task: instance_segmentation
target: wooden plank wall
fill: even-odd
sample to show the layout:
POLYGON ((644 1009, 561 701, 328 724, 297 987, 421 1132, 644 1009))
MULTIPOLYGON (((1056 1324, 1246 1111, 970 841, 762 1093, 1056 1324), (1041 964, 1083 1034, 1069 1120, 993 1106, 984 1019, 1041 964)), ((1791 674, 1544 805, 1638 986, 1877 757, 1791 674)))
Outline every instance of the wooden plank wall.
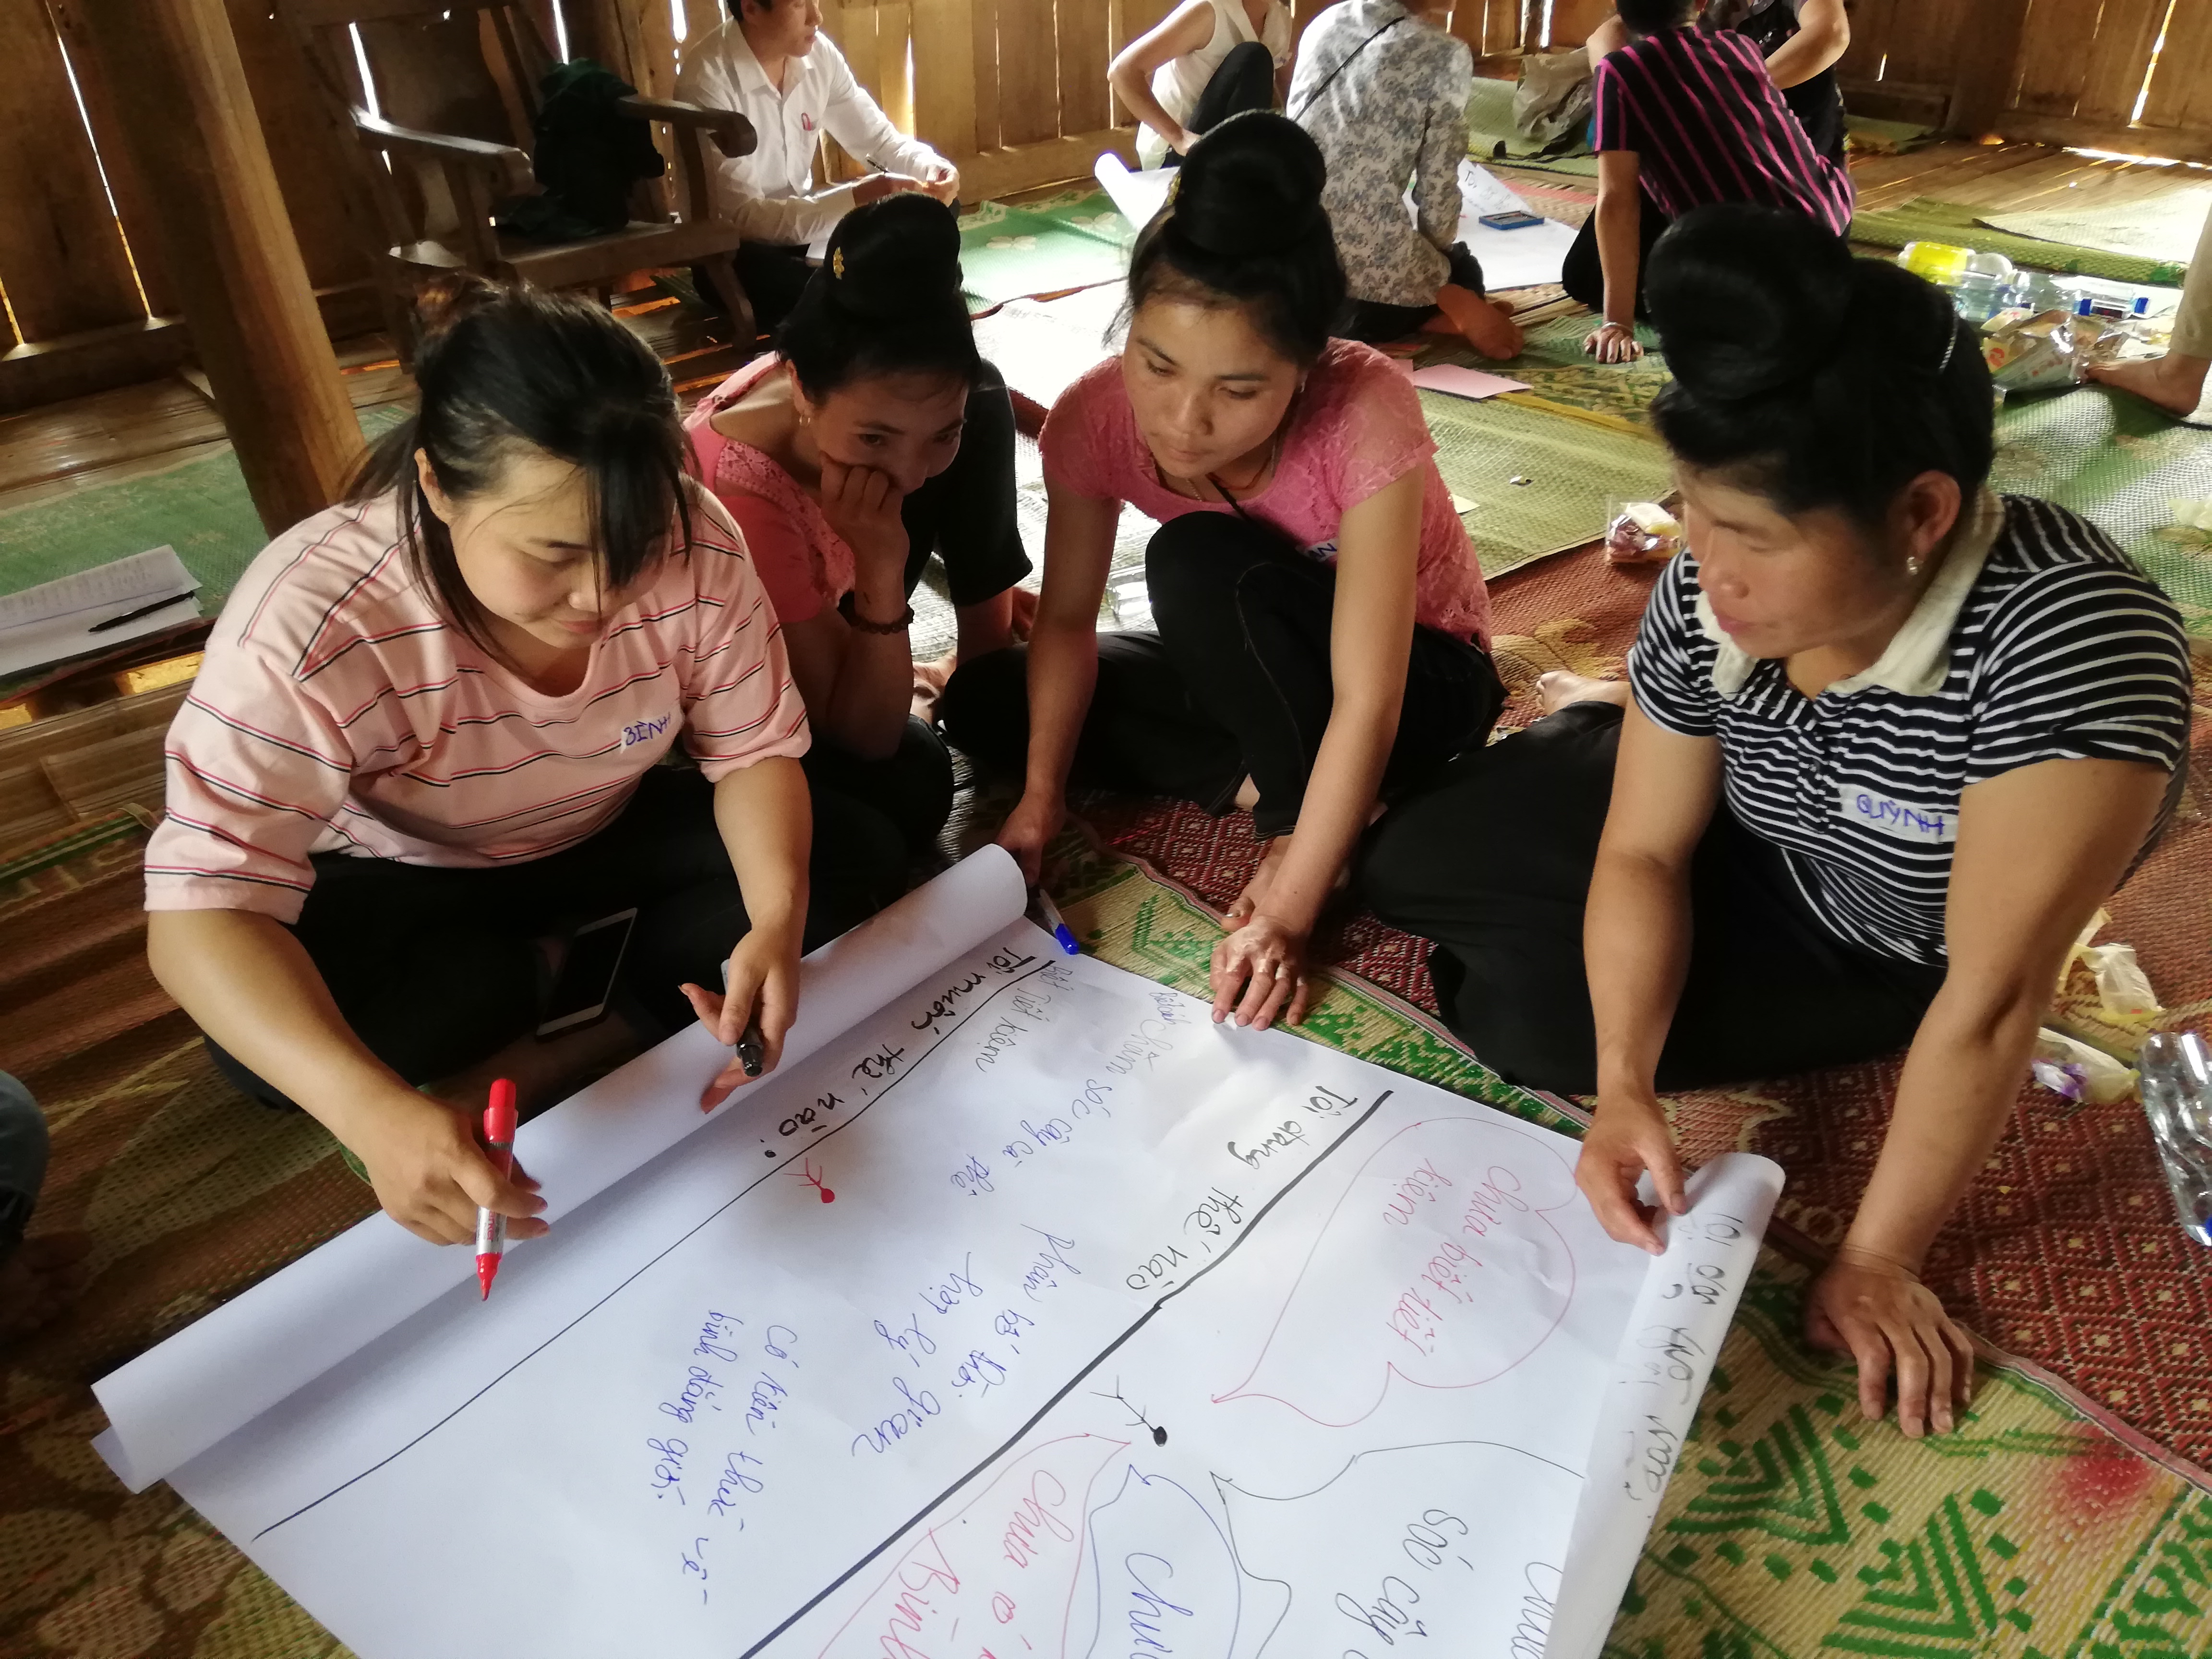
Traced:
MULTIPOLYGON (((106 72, 83 33, 75 0, 0 0, 0 59, 12 65, 8 96, 0 100, 0 287, 12 319, 0 334, 0 410, 164 371, 180 360, 186 345, 144 185, 121 138, 106 72)), ((332 179, 345 166, 314 108, 296 47, 262 0, 228 0, 227 7, 283 196, 313 283, 331 300, 330 312, 355 332, 369 319, 365 269, 332 179)))

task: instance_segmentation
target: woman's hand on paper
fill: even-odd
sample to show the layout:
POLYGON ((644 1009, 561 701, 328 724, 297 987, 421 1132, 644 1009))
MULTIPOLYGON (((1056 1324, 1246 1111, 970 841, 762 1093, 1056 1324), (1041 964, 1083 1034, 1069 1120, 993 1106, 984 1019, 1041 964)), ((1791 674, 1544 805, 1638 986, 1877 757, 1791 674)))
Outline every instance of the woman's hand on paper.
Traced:
POLYGON ((773 1073, 780 1060, 786 1036, 797 1014, 799 977, 800 937, 796 925, 787 927, 755 927, 740 940, 727 961, 727 990, 720 996, 690 982, 681 988, 700 1018, 724 1045, 735 1048, 750 1027, 757 1030, 763 1046, 759 1073, 750 1077, 736 1054, 701 1094, 701 1110, 710 1111, 742 1085, 773 1073))
POLYGON ((1033 887, 1040 879, 1043 849, 1059 832, 1066 816, 1063 799, 1042 796, 1026 792, 1003 824, 995 842, 1014 857, 1021 868, 1024 881, 1033 887))
POLYGON ((1683 1171, 1662 1110, 1656 1098, 1601 1097, 1590 1127, 1584 1136, 1575 1173, 1576 1181, 1608 1236, 1659 1255, 1665 1248, 1654 1223, 1660 1210, 1679 1215, 1686 1210, 1683 1171), (1644 1206, 1638 1199, 1638 1179, 1648 1170, 1661 1202, 1658 1209, 1644 1206))
POLYGON ((1584 344, 1584 351, 1603 363, 1621 363, 1635 361, 1644 356, 1644 348, 1636 338, 1632 326, 1606 321, 1587 337, 1584 344))
POLYGON ((1251 913, 1232 919, 1232 929, 1213 948, 1211 974, 1214 1018, 1217 1023, 1233 1018, 1236 1024, 1265 1030, 1287 1008, 1286 1023, 1296 1024, 1303 1020, 1310 998, 1310 984, 1305 971, 1306 937, 1265 914, 1251 913))
POLYGON ((537 1237, 548 1230, 536 1214, 545 1207, 536 1182, 517 1164, 508 1177, 501 1177, 474 1137, 469 1115, 403 1088, 381 1109, 348 1126, 345 1143, 361 1161, 382 1208, 409 1231, 433 1243, 449 1244, 473 1241, 480 1207, 507 1215, 510 1240, 537 1237))
POLYGON ((1967 1406, 1972 1396, 1976 1360, 1972 1342, 1915 1273, 1897 1261, 1846 1245, 1808 1290, 1805 1312, 1806 1338, 1816 1346, 1850 1353, 1857 1364, 1860 1410, 1869 1421, 1886 1415, 1891 1373, 1896 1374, 1899 1427, 1907 1437, 1953 1431, 1955 1410, 1967 1406))

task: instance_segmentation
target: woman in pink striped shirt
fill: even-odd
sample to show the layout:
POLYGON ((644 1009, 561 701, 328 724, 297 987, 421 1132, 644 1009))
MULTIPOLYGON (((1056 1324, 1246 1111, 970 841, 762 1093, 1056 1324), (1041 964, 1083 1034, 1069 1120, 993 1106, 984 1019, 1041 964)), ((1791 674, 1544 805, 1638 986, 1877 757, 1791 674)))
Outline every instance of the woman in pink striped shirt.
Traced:
MULTIPOLYGON (((474 1145, 470 1109, 495 1075, 517 1078, 526 1107, 554 1098, 580 1073, 701 1017, 728 1043, 757 1023, 772 1067, 796 1007, 799 955, 896 894, 905 860, 895 836, 813 824, 799 760, 810 735, 773 612, 734 526, 684 473, 684 443, 666 374, 649 351, 601 308, 574 297, 477 285, 459 296, 419 358, 420 410, 369 457, 348 500, 282 535, 256 559, 218 620, 198 681, 169 732, 167 812, 146 853, 149 958, 159 979, 204 1030, 219 1066, 251 1095, 308 1110, 359 1157, 386 1212, 434 1243, 471 1237, 478 1206, 514 1216, 516 1237, 543 1231, 527 1176, 503 1181, 474 1145), (636 916, 602 1022, 536 1043, 553 939, 625 909, 636 916), (680 739, 694 767, 660 765, 680 739)), ((706 1087, 703 1109, 742 1079, 733 1066, 706 1087)))

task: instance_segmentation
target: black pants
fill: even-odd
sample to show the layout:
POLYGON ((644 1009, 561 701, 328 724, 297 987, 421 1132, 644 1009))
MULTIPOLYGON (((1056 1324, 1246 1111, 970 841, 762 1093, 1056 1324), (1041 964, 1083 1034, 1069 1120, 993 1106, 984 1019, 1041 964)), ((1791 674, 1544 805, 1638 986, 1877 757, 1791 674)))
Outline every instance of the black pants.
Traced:
MULTIPOLYGON (((721 964, 750 924, 714 815, 711 785, 696 770, 653 768, 617 820, 580 844, 541 859, 495 869, 453 869, 334 854, 314 857, 315 883, 294 928, 351 1030, 410 1085, 435 1081, 479 1062, 537 1027, 549 982, 538 941, 635 905, 638 911, 611 1006, 650 1042, 692 1021, 681 982, 717 986, 721 964)), ((814 948, 866 919, 902 892, 906 849, 878 818, 857 816, 834 793, 817 799, 805 946, 814 948)), ((243 1091, 275 1105, 290 1103, 211 1042, 214 1062, 243 1091)))
MULTIPOLYGON (((1340 337, 1372 344, 1383 344, 1413 334, 1437 313, 1437 306, 1401 306, 1354 299, 1349 302, 1345 323, 1339 331, 1340 337)), ((1470 290, 1480 296, 1486 294, 1479 259, 1462 244, 1455 243, 1446 251, 1449 265, 1448 283, 1470 290)))
MULTIPOLYGON (((763 334, 771 332, 793 310, 814 268, 808 261, 806 246, 744 242, 733 252, 735 273, 753 308, 757 328, 763 334)), ((702 270, 695 267, 692 273, 695 289, 702 302, 720 313, 722 301, 702 270)))
MULTIPOLYGON (((1566 295, 1601 314, 1604 307, 1604 279, 1597 239, 1597 213, 1594 210, 1579 230, 1563 261, 1561 282, 1566 295)), ((1673 221, 1655 206, 1650 196, 1639 187, 1639 249, 1634 314, 1638 320, 1645 320, 1644 287, 1654 246, 1673 221)))
POLYGON ((987 362, 966 403, 963 428, 957 453, 947 467, 904 498, 901 516, 910 543, 904 580, 909 596, 919 584, 933 554, 943 562, 951 604, 962 607, 992 599, 1019 582, 1032 568, 1021 541, 1016 508, 1016 426, 1006 384, 995 367, 987 362))
POLYGON ((862 760, 817 734, 803 763, 819 816, 826 797, 839 797, 840 809, 858 817, 877 817, 889 824, 909 857, 931 850, 949 817, 955 792, 951 759, 942 739, 923 721, 909 714, 898 750, 881 760, 862 760))
MULTIPOLYGON (((1232 47, 1211 76, 1184 127, 1192 133, 1201 136, 1231 116, 1248 111, 1273 109, 1275 99, 1275 68, 1268 49, 1259 41, 1247 41, 1232 47)), ((1165 167, 1177 167, 1182 158, 1170 149, 1161 164, 1165 167)))
MULTIPOLYGON (((1215 812, 1226 811, 1246 775, 1258 787, 1255 833, 1268 837, 1292 830, 1334 704, 1329 649, 1335 573, 1291 548, 1269 528, 1225 514, 1189 513, 1164 524, 1148 545, 1146 573, 1157 631, 1109 634, 1099 638, 1099 678, 1076 754, 1076 780, 1089 785, 1184 798, 1215 812)), ((1488 655, 1474 644, 1417 625, 1413 632, 1401 721, 1382 782, 1386 799, 1415 787, 1454 754, 1482 742, 1503 703, 1503 689, 1488 655)), ((941 704, 947 737, 988 767, 1018 775, 1027 754, 1025 649, 1018 647, 958 669, 941 704)))
MULTIPOLYGON (((1385 922, 1437 942, 1429 961, 1444 1018, 1480 1059, 1511 1082, 1584 1095, 1595 1089, 1595 1036, 1582 940, 1584 903, 1608 803, 1622 711, 1608 703, 1576 704, 1453 764, 1436 787, 1395 807, 1367 836, 1356 873, 1370 904, 1385 922)), ((1945 971, 1875 955, 1838 941, 1802 901, 1778 849, 1744 828, 1723 805, 1697 850, 1692 873, 1692 941, 1684 990, 1656 1069, 1657 1087, 1674 1090, 1765 1079, 1884 1055, 1909 1043, 1945 971)))

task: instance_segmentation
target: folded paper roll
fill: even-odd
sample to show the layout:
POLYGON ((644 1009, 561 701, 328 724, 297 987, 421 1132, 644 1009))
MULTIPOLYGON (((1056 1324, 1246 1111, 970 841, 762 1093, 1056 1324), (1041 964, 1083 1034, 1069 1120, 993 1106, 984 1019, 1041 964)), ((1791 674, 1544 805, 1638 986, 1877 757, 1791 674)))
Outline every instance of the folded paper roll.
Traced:
MULTIPOLYGON (((162 1479, 446 1293, 475 1282, 471 1253, 426 1243, 380 1212, 224 1305, 94 1385, 112 1426, 94 1444, 132 1492, 162 1479)), ((1022 915, 1028 896, 1018 866, 1003 849, 989 846, 804 960, 799 1012, 786 1040, 781 1066, 790 1068, 927 975, 963 955, 1022 915)), ((515 1158, 544 1187, 549 1221, 574 1210, 708 1122, 696 1104, 702 1089, 727 1060, 730 1051, 695 1024, 520 1128, 515 1158)), ((723 1113, 744 1110, 745 1090, 719 1109, 723 1113)))

